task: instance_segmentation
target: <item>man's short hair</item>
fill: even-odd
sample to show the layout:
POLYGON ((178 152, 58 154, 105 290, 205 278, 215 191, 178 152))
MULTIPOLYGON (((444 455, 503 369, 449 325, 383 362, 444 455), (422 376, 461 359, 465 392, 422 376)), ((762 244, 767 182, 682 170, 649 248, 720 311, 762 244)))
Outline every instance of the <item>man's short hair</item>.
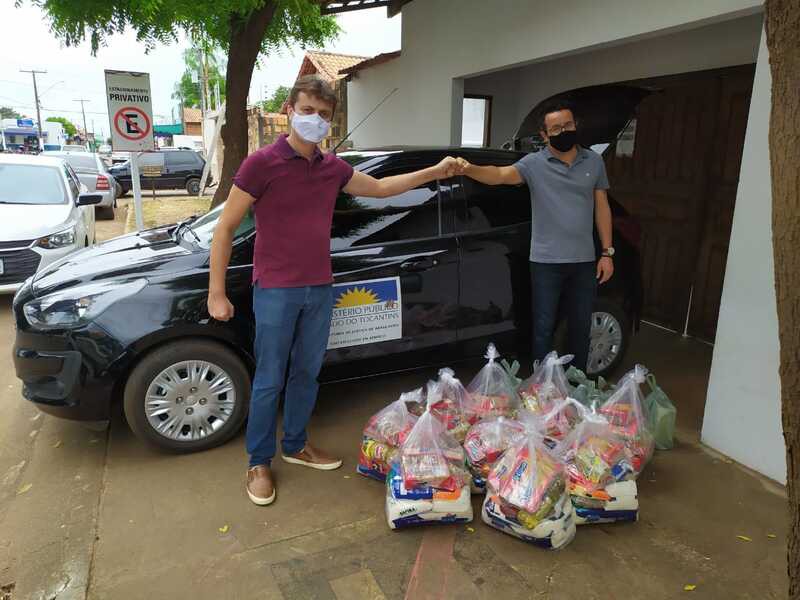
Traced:
POLYGON ((288 102, 293 108, 297 101, 300 93, 302 92, 310 96, 327 103, 332 106, 332 112, 335 112, 337 101, 337 97, 331 85, 325 80, 317 75, 305 75, 296 81, 289 95, 288 102))
POLYGON ((577 121, 577 117, 573 104, 567 100, 558 100, 547 103, 542 109, 539 114, 539 130, 547 132, 545 121, 546 115, 556 112, 567 110, 571 111, 573 116, 577 121))

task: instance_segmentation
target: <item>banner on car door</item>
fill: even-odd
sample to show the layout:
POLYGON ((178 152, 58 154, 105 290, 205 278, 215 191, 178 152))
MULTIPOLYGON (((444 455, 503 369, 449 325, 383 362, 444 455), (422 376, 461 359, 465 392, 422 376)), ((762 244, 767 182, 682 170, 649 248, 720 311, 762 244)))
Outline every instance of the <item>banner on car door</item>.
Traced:
POLYGON ((337 284, 333 285, 334 301, 328 349, 332 349, 373 343, 402 338, 402 302, 399 276, 337 284))

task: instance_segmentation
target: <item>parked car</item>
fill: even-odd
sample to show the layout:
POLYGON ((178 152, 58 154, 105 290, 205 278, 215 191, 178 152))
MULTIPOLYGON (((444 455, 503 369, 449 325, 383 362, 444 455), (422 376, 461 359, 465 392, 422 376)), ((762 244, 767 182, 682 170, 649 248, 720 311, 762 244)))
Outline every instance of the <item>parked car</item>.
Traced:
POLYGON ((0 293, 14 292, 39 269, 47 267, 79 249, 93 244, 95 240, 95 228, 94 205, 102 199, 99 194, 89 193, 73 170, 63 159, 56 157, 3 154, 0 158, 0 293))
MULTIPOLYGON (((198 195, 200 188, 200 181, 205 165, 205 161, 196 151, 190 150, 165 149, 160 151, 149 153, 142 153, 139 158, 140 179, 143 190, 155 189, 162 190, 184 189, 191 195, 198 195), (142 169, 147 166, 160 167, 160 174, 156 176, 148 176, 142 169)), ((118 183, 117 196, 120 197, 128 193, 132 188, 130 167, 131 163, 127 162, 110 167, 109 171, 115 178, 118 183)))
POLYGON ((44 152, 43 155, 61 157, 70 165, 90 193, 96 193, 102 196, 102 200, 96 207, 97 214, 104 219, 113 219, 116 206, 116 182, 98 153, 74 152, 63 151, 61 152, 44 152))
MULTIPOLYGON (((236 433, 246 417, 254 365, 251 279, 255 233, 251 216, 236 231, 227 278, 227 291, 236 308, 234 318, 225 323, 211 320, 206 307, 211 238, 222 208, 218 207, 202 217, 113 239, 34 276, 16 295, 13 306, 17 329, 13 360, 26 397, 48 413, 73 419, 108 420, 112 402, 122 395, 127 422, 138 435, 156 446, 175 451, 196 451, 220 444, 236 433)), ((335 281, 354 285, 355 292, 339 304, 344 307, 377 301, 363 285, 378 278, 390 278, 400 289, 392 306, 402 317, 396 339, 358 345, 340 344, 327 352, 321 380, 330 381, 418 367, 482 355, 489 340, 509 355, 527 351, 530 340, 530 302, 529 253, 531 218, 528 190, 522 186, 488 187, 463 177, 433 183, 385 200, 354 197, 343 193, 337 200, 332 227, 331 255, 335 281)), ((637 249, 622 236, 615 237, 617 273, 601 290, 596 309, 604 326, 613 323, 614 344, 609 348, 593 347, 593 363, 606 372, 619 362, 638 317, 641 299, 637 249)), ((462 155, 475 164, 513 164, 522 153, 471 149, 393 149, 342 154, 355 168, 381 178, 430 166, 448 154, 462 155)))

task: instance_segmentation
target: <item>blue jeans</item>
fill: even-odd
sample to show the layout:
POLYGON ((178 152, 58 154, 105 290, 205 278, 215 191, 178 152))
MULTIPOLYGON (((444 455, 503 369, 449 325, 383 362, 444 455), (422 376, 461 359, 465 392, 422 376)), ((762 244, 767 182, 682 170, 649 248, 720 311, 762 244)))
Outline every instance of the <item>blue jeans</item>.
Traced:
POLYGON ((246 444, 250 466, 269 465, 276 452, 276 433, 279 396, 285 385, 285 393, 282 448, 284 454, 293 454, 302 450, 307 439, 306 428, 315 404, 318 390, 318 378, 328 341, 333 303, 333 291, 330 285, 290 288, 262 288, 256 283, 253 289, 253 307, 256 325, 255 349, 256 367, 246 433, 246 444), (287 362, 290 367, 287 378, 287 362))
POLYGON ((531 269, 533 324, 533 359, 542 360, 547 353, 553 350, 553 336, 559 313, 559 303, 563 298, 568 330, 568 345, 567 352, 575 356, 571 364, 585 372, 589 353, 591 321, 597 286, 595 262, 569 263, 539 263, 531 262, 531 269))

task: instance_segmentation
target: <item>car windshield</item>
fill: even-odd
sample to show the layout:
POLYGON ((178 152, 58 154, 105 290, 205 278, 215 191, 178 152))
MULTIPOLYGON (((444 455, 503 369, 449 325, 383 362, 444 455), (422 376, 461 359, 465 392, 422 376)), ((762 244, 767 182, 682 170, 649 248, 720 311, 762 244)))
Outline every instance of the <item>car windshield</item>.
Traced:
MULTIPOLYGON (((191 224, 191 228, 199 239, 200 246, 207 249, 210 248, 214 230, 221 214, 224 204, 223 203, 196 220, 191 224)), ((255 222, 252 210, 250 210, 238 227, 234 235, 234 241, 250 234, 255 229, 255 222)), ((344 160, 354 166, 367 160, 375 157, 377 153, 368 153, 348 152, 339 156, 344 160)), ((190 236, 192 240, 195 236, 190 236)))
POLYGON ((0 164, 0 204, 37 204, 41 205, 54 204, 63 204, 67 202, 66 195, 59 168, 43 165, 9 164, 0 164))

